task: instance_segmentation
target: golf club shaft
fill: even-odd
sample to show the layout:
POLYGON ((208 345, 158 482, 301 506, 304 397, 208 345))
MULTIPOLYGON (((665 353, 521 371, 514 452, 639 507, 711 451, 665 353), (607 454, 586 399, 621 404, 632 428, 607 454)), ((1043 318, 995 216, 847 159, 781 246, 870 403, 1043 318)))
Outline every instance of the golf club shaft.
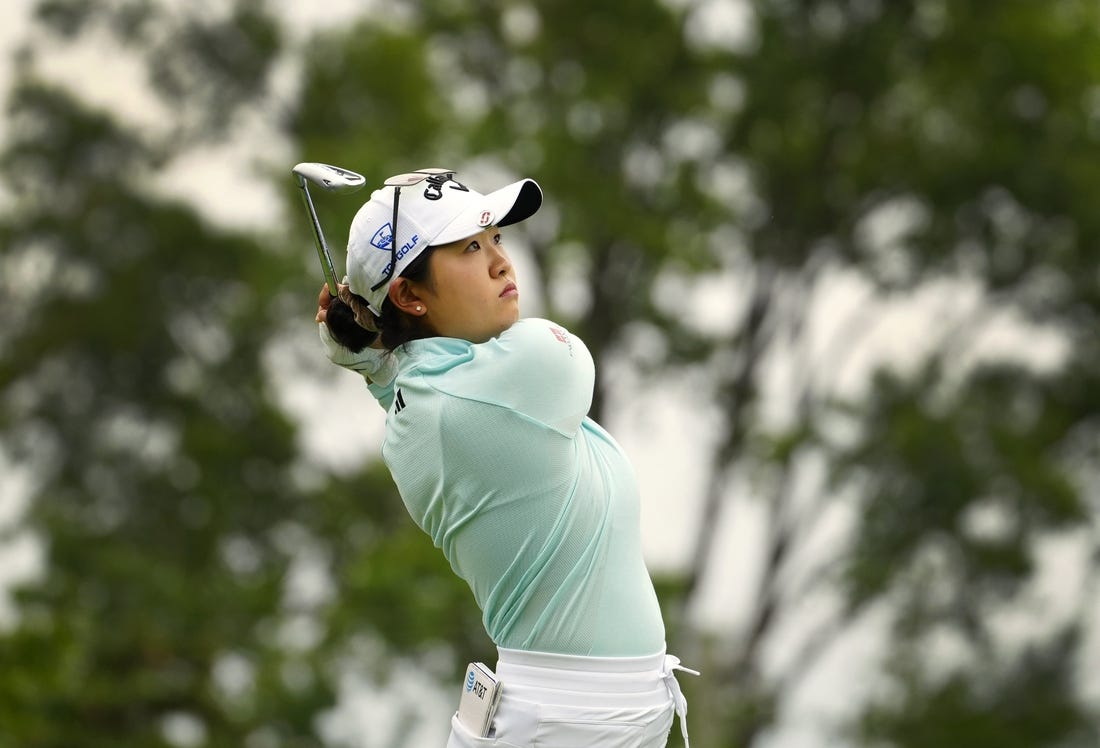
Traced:
POLYGON ((303 193, 303 198, 313 229, 316 247, 331 299, 326 320, 329 330, 340 344, 354 352, 359 352, 375 340, 378 334, 359 325, 351 308, 337 297, 338 281, 333 263, 307 183, 311 182, 329 192, 344 194, 357 191, 364 186, 365 180, 361 175, 346 169, 316 162, 307 162, 296 165, 292 170, 303 193))
POLYGON ((316 242, 317 252, 328 287, 330 296, 336 297, 338 282, 333 264, 313 202, 307 186, 307 180, 300 176, 297 180, 302 191, 304 202, 311 221, 316 242))

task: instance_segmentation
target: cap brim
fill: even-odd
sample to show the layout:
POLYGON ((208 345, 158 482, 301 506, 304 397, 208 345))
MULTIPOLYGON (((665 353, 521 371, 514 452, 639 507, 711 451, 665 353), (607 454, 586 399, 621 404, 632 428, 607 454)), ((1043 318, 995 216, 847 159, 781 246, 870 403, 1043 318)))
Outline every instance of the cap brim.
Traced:
POLYGON ((520 222, 535 214, 541 206, 544 194, 538 184, 532 179, 523 179, 485 195, 483 200, 478 200, 468 211, 464 211, 442 230, 432 241, 432 245, 446 244, 477 234, 489 225, 506 226, 520 222), (488 210, 492 217, 491 224, 481 224, 482 216, 488 210))
POLYGON ((543 194, 538 184, 533 179, 525 179, 491 193, 487 198, 492 201, 499 194, 502 207, 507 204, 508 208, 504 213, 504 218, 497 221, 496 226, 506 226, 520 222, 535 214, 541 206, 543 199, 543 194))

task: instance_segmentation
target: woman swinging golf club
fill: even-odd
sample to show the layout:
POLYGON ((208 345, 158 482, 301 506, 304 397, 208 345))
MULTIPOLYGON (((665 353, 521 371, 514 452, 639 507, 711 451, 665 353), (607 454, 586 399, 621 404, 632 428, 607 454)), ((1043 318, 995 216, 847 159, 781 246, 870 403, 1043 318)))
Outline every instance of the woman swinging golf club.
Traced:
POLYGON ((673 673, 680 661, 665 652, 665 633, 658 602, 640 550, 639 489, 625 455, 610 435, 588 417, 594 382, 593 360, 582 341, 551 321, 519 318, 519 289, 500 229, 532 216, 542 204, 541 188, 529 178, 484 195, 457 181, 451 170, 427 169, 391 178, 359 210, 350 227, 347 285, 339 287, 339 302, 322 289, 317 319, 330 360, 362 374, 387 414, 382 454, 409 512, 470 587, 481 610, 485 629, 500 651, 496 671, 504 694, 483 735, 454 715, 448 746, 664 746, 676 712, 686 741, 686 704, 673 673), (380 333, 373 344, 357 353, 335 339, 326 322, 330 311, 347 304, 360 327, 380 333))

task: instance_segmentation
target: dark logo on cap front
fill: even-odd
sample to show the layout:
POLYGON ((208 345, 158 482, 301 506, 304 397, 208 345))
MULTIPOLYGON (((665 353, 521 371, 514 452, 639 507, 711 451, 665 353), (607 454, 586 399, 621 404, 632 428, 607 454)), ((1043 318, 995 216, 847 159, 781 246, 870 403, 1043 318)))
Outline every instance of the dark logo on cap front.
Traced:
POLYGON ((439 200, 443 195, 442 189, 445 184, 451 190, 469 192, 467 187, 453 179, 453 174, 444 174, 440 175, 436 175, 426 178, 427 185, 423 194, 426 199, 431 200, 439 200))

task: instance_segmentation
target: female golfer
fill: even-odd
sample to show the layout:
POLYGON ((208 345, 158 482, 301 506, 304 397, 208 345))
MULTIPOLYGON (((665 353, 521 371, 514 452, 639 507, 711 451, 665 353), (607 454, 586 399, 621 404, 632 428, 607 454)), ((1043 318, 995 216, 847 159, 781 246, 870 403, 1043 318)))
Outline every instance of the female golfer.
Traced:
POLYGON ((686 740, 686 704, 673 673, 680 661, 665 652, 665 633, 658 602, 640 550, 639 489, 625 455, 611 436, 588 417, 594 383, 593 361, 583 342, 557 324, 539 319, 519 319, 519 288, 500 230, 533 215, 543 202, 540 187, 526 179, 484 195, 456 180, 451 170, 427 169, 391 178, 358 210, 349 233, 347 284, 338 293, 361 327, 381 333, 373 344, 357 353, 335 340, 326 322, 338 305, 323 288, 317 318, 330 359, 362 374, 387 414, 382 454, 409 512, 470 587, 481 610, 486 631, 500 651, 496 673, 503 695, 486 734, 478 735, 454 715, 448 746, 568 746, 634 747, 664 746, 676 711, 686 740))

